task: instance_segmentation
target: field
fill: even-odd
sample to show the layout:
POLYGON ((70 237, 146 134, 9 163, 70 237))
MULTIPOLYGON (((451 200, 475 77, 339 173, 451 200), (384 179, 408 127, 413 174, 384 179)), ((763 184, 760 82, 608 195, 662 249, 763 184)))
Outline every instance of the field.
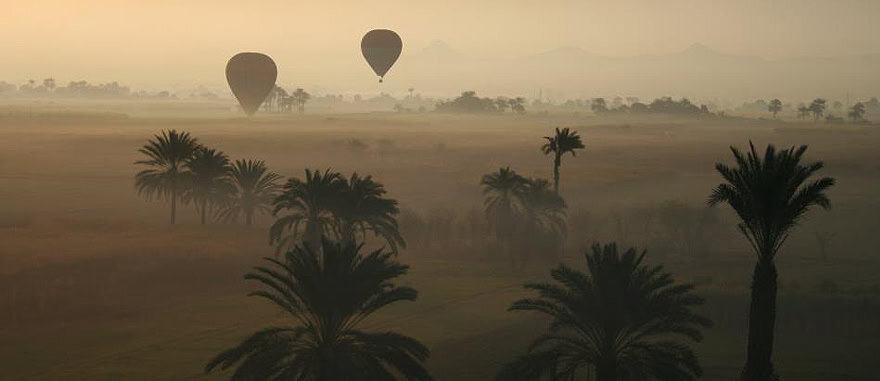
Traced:
POLYGON ((708 380, 735 380, 744 360, 748 286, 753 258, 735 230, 735 218, 726 208, 717 211, 720 221, 705 254, 688 256, 662 245, 669 229, 657 215, 670 200, 700 211, 712 187, 719 182, 713 163, 732 159, 727 146, 809 144, 808 159, 826 161, 825 174, 837 178, 830 211, 815 210, 788 242, 780 259, 781 289, 775 362, 784 380, 876 380, 876 355, 880 349, 880 235, 880 149, 880 130, 876 126, 848 127, 738 119, 600 118, 586 115, 462 116, 422 113, 311 114, 239 118, 218 104, 0 105, 0 380, 226 380, 228 373, 202 374, 205 361, 257 328, 286 322, 284 316, 261 301, 244 296, 254 287, 240 277, 274 250, 267 244, 268 217, 262 216, 254 227, 217 224, 201 227, 192 208, 181 209, 179 225, 169 226, 167 204, 138 197, 133 187, 138 148, 161 129, 183 129, 234 158, 264 159, 273 171, 285 176, 301 176, 305 168, 366 172, 383 182, 412 220, 445 219, 447 228, 440 240, 431 241, 401 220, 410 245, 399 257, 413 268, 403 281, 421 291, 418 302, 395 306, 367 322, 369 328, 399 330, 420 339, 433 350, 428 366, 438 381, 491 380, 500 365, 525 349, 528 342, 546 324, 538 317, 505 310, 523 292, 521 283, 545 278, 553 262, 533 263, 524 271, 513 271, 478 239, 457 244, 456 235, 480 238, 464 223, 482 207, 480 176, 508 165, 527 176, 550 178, 551 160, 538 149, 553 127, 573 127, 583 136, 587 149, 563 160, 561 190, 579 224, 571 223, 565 261, 583 267, 582 249, 597 239, 648 248, 650 261, 664 264, 682 280, 695 282, 707 302, 704 310, 716 323, 696 349, 708 380), (819 252, 816 236, 829 236, 827 256, 819 252))

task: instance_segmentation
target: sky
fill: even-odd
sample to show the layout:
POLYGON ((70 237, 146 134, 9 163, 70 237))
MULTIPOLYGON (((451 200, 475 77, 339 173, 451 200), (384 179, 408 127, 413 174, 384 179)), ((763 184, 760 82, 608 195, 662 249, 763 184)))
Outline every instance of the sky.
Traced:
POLYGON ((225 61, 239 51, 258 51, 271 55, 280 66, 279 83, 331 83, 335 73, 370 73, 359 52, 360 37, 373 27, 396 30, 404 39, 404 56, 416 53, 438 39, 462 54, 485 59, 500 59, 533 55, 567 45, 608 56, 637 56, 680 51, 697 42, 727 54, 760 56, 771 59, 796 56, 845 56, 880 53, 880 35, 875 21, 880 12, 880 0, 763 0, 724 1, 720 0, 558 0, 528 1, 518 0, 372 1, 334 0, 310 1, 150 0, 0 0, 0 79, 15 82, 52 76, 65 83, 78 78, 96 82, 115 80, 144 89, 198 85, 222 86, 225 61))

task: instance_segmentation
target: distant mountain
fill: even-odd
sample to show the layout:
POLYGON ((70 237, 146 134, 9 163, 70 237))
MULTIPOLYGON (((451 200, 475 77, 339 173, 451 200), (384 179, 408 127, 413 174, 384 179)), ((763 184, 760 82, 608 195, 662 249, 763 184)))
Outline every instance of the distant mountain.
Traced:
POLYGON ((600 55, 575 46, 562 46, 539 53, 511 59, 487 59, 461 53, 443 41, 434 41, 423 48, 407 52, 393 70, 392 78, 420 89, 426 94, 451 96, 465 90, 474 90, 483 95, 533 96, 539 93, 552 94, 553 100, 602 96, 635 96, 645 99, 664 95, 683 96, 700 99, 751 99, 772 97, 804 99, 821 96, 835 99, 850 93, 854 97, 879 95, 880 91, 880 54, 869 54, 852 57, 796 57, 772 60, 755 56, 728 54, 697 42, 682 50, 665 54, 612 57, 600 55))

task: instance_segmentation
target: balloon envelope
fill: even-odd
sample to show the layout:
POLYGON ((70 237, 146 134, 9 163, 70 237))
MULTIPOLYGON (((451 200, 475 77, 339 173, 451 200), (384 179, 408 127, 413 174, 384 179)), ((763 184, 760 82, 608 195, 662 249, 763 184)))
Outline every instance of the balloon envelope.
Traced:
POLYGON ((259 53, 246 52, 237 54, 230 59, 226 67, 226 75, 229 86, 246 114, 250 116, 256 112, 269 93, 273 90, 277 76, 277 67, 273 60, 266 55, 259 53))
POLYGON ((377 75, 381 78, 387 73, 398 58, 402 49, 402 42, 400 37, 394 31, 383 29, 376 29, 368 32, 363 38, 361 44, 362 53, 368 63, 377 75))

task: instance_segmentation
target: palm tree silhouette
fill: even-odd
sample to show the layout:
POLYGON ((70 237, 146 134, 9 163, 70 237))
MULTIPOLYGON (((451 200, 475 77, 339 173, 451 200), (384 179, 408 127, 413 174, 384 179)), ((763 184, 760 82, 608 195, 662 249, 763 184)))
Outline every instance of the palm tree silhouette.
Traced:
POLYGON ((268 171, 264 161, 236 160, 230 168, 229 173, 229 178, 234 188, 227 201, 220 211, 218 216, 225 221, 237 221, 239 217, 244 215, 246 225, 252 225, 255 213, 269 213, 271 210, 270 206, 281 188, 278 182, 282 177, 276 173, 268 171))
POLYGON ((302 230, 306 246, 315 251, 320 251, 321 237, 333 232, 333 228, 335 221, 332 212, 337 205, 345 185, 340 174, 336 172, 305 169, 305 181, 298 178, 290 178, 284 186, 283 191, 274 201, 273 215, 277 217, 281 211, 286 211, 290 213, 277 219, 270 228, 270 244, 277 244, 278 253, 295 244, 302 230))
POLYGON ((199 147, 185 165, 188 170, 188 185, 183 195, 183 200, 187 202, 193 202, 200 217, 201 225, 206 225, 209 210, 226 202, 229 195, 235 190, 227 175, 230 169, 228 156, 222 152, 204 147, 199 147))
POLYGON ((712 325, 708 319, 693 312, 692 308, 703 304, 703 299, 692 293, 694 286, 690 284, 675 284, 671 275, 660 266, 650 267, 644 264, 645 252, 639 254, 633 248, 619 255, 616 244, 603 245, 594 244, 591 253, 585 252, 588 274, 562 264, 550 272, 554 283, 530 283, 525 288, 538 292, 538 297, 518 300, 510 307, 510 311, 534 311, 543 313, 551 317, 550 330, 533 341, 528 352, 503 367, 495 379, 500 381, 574 380, 576 375, 594 371, 598 381, 636 380, 696 380, 703 374, 694 353, 688 346, 671 338, 678 336, 698 342, 702 339, 701 329, 712 325))
POLYGON ((725 202, 735 211, 740 219, 738 227, 758 256, 752 279, 747 361, 741 379, 751 381, 777 380, 771 360, 773 350, 777 286, 777 273, 775 258, 782 245, 801 218, 812 206, 817 205, 826 209, 830 207, 830 201, 825 192, 836 183, 833 178, 825 177, 809 182, 810 178, 823 167, 822 161, 804 165, 800 162, 808 146, 793 147, 778 152, 773 145, 768 145, 762 158, 756 151, 754 145, 750 142, 750 151, 744 154, 734 146, 730 148, 738 166, 732 168, 720 163, 716 163, 716 169, 725 181, 713 189, 708 201, 710 207, 725 202))
POLYGON ((486 216, 495 233, 497 247, 509 256, 513 267, 516 267, 511 248, 511 241, 515 232, 515 219, 519 207, 519 199, 527 184, 527 180, 508 167, 504 167, 495 172, 483 176, 481 183, 485 200, 486 216))
POLYGON ((381 183, 374 181, 371 176, 361 177, 355 171, 348 180, 342 178, 343 188, 338 202, 333 209, 333 214, 337 221, 338 234, 343 241, 355 241, 359 233, 364 240, 368 231, 384 239, 391 249, 393 253, 397 253, 400 247, 406 248, 405 241, 400 233, 396 217, 400 212, 397 200, 385 198, 386 191, 381 183))
POLYGON ((542 146, 542 151, 545 155, 554 154, 553 169, 554 192, 559 193, 559 169, 561 165, 562 156, 567 153, 571 153, 573 157, 576 156, 575 150, 585 148, 585 147, 576 131, 572 131, 568 128, 560 129, 556 127, 554 136, 545 136, 547 143, 542 146))
MULTIPOLYGON (((516 195, 521 206, 520 215, 517 219, 520 224, 521 232, 517 235, 523 241, 520 247, 526 250, 528 255, 532 255, 542 247, 548 251, 554 252, 562 247, 566 234, 566 204, 563 198, 550 188, 549 182, 544 179, 527 179, 523 189, 516 195)), ((525 256, 520 264, 525 263, 525 256)))
POLYGON ((144 160, 139 160, 134 163, 151 167, 137 173, 135 177, 135 186, 139 195, 145 196, 148 200, 155 196, 159 199, 166 199, 170 201, 171 215, 171 225, 176 222, 176 209, 177 201, 185 189, 185 164, 191 158, 198 147, 197 139, 192 137, 188 132, 162 131, 161 135, 157 135, 140 149, 138 151, 148 157, 144 160))
POLYGON ((310 381, 337 380, 387 380, 432 381, 423 363, 429 356, 429 350, 416 339, 394 332, 367 332, 359 329, 359 324, 379 309, 400 301, 415 301, 418 292, 412 288, 397 286, 393 281, 408 272, 408 266, 395 262, 391 254, 378 250, 365 255, 359 253, 361 246, 349 241, 340 245, 325 239, 320 253, 300 245, 286 254, 286 262, 268 259, 274 267, 258 267, 244 278, 259 282, 268 288, 250 294, 268 299, 297 322, 295 326, 266 328, 253 334, 234 347, 219 354, 205 366, 206 373, 218 368, 227 369, 238 363, 231 381, 297 380, 310 381))

